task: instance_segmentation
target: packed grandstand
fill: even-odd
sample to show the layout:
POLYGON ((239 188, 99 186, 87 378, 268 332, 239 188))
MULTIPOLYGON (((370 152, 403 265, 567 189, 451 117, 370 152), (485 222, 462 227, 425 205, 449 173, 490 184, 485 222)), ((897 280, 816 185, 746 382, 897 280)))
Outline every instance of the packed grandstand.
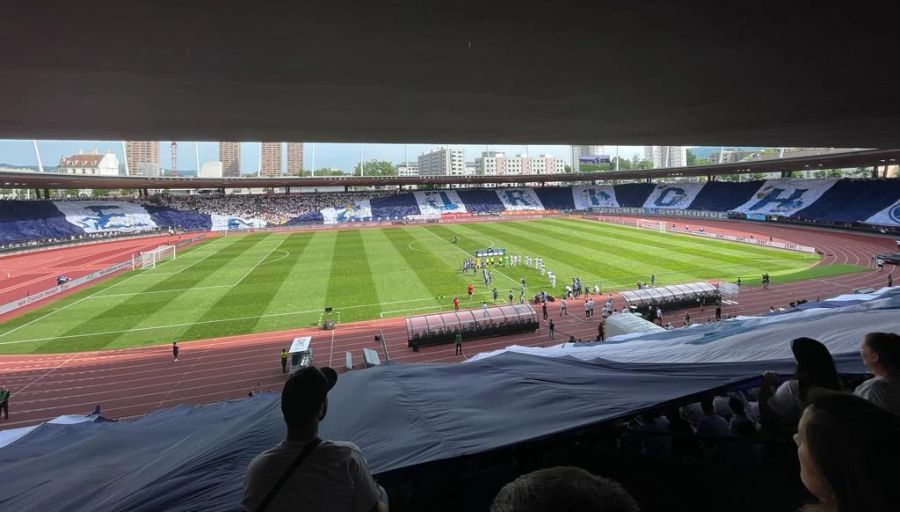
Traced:
MULTIPOLYGON (((665 315, 685 319, 675 328, 652 325, 636 304, 662 287, 638 285, 645 295, 593 290, 536 301, 524 311, 540 334, 518 334, 480 345, 466 356, 452 356, 450 331, 435 347, 405 346, 398 320, 330 326, 331 350, 363 351, 363 365, 349 361, 330 391, 324 412, 314 408, 321 438, 357 444, 381 492, 365 499, 389 503, 391 510, 487 510, 504 483, 534 470, 558 465, 577 466, 619 481, 644 510, 669 510, 689 504, 698 509, 793 510, 810 499, 800 482, 796 449, 791 440, 806 405, 812 403, 838 417, 843 407, 857 408, 889 426, 852 426, 850 448, 885 452, 860 463, 859 471, 887 471, 896 449, 895 426, 878 414, 900 412, 896 383, 900 292, 890 284, 895 265, 883 259, 894 251, 900 220, 900 179, 780 179, 742 182, 690 182, 325 193, 249 195, 156 195, 142 199, 0 201, 0 241, 9 254, 151 234, 166 238, 165 253, 201 239, 177 238, 184 233, 304 230, 590 214, 651 221, 664 232, 673 221, 702 233, 747 233, 753 242, 798 250, 804 243, 824 258, 866 267, 829 283, 775 284, 781 307, 760 315, 774 298, 759 286, 736 292, 742 283, 705 283, 665 315), (879 407, 826 397, 819 403, 818 391, 843 392, 853 390, 879 407), (864 234, 827 231, 828 245, 815 242, 827 226, 868 231, 864 234), (553 320, 571 338, 553 339, 553 320), (593 300, 610 305, 593 317, 593 300), (866 373, 876 373, 879 394, 874 388, 866 373), (882 366, 874 362, 867 350, 881 354, 882 366), (821 289, 842 291, 823 296, 821 289)), ((262 497, 253 494, 247 467, 256 456, 285 439, 285 421, 292 422, 282 390, 291 361, 283 357, 281 370, 269 363, 287 341, 283 332, 263 345, 239 337, 150 347, 72 354, 0 355, 1 385, 13 420, 21 404, 29 403, 33 419, 0 432, 0 504, 9 510, 132 511, 257 510, 262 497), (130 405, 113 396, 104 402, 93 387, 134 389, 130 405), (189 383, 208 388, 199 396, 179 394, 189 383), (84 412, 38 422, 78 407, 84 412)), ((900 506, 894 491, 883 491, 887 475, 875 474, 870 487, 880 489, 870 511, 900 506)), ((494 312, 471 307, 472 323, 494 312)), ((291 337, 317 334, 318 326, 292 331, 291 337)), ((120 270, 148 273, 166 269, 128 268, 127 261, 120 270)), ((425 325, 441 315, 423 315, 425 325)))
POLYGON ((155 229, 206 230, 221 231, 279 226, 328 225, 365 222, 418 221, 466 217, 476 215, 523 214, 545 211, 613 211, 647 215, 674 212, 688 212, 710 218, 740 218, 873 227, 893 232, 900 218, 900 183, 894 179, 835 179, 819 180, 780 179, 763 181, 725 182, 632 183, 617 185, 578 185, 569 187, 469 188, 399 192, 374 191, 259 195, 156 195, 146 199, 125 201, 90 199, 74 201, 0 201, 0 244, 22 244, 42 240, 59 240, 98 233, 131 233, 155 229))

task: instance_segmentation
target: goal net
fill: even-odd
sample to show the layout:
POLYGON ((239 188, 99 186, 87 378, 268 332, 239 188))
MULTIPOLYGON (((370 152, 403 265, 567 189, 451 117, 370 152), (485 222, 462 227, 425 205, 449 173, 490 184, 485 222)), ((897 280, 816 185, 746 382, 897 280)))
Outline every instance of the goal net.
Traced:
POLYGON ((637 223, 637 227, 641 229, 650 229, 657 230, 661 233, 666 233, 666 228, 665 223, 661 221, 650 220, 644 219, 638 219, 637 223))
POLYGON ((176 251, 174 245, 163 245, 151 250, 141 252, 136 262, 142 269, 152 269, 160 262, 176 258, 176 251))

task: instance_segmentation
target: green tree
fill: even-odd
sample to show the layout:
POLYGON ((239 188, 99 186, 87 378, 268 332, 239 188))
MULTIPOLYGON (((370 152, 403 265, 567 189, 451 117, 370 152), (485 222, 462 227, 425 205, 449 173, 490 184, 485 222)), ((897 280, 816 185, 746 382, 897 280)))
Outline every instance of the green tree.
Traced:
MULTIPOLYGON (((638 170, 648 170, 653 169, 653 163, 647 160, 639 160, 635 163, 633 160, 633 169, 638 170)), ((635 160, 637 159, 635 156, 635 160)))
POLYGON ((100 198, 109 196, 109 190, 105 189, 92 189, 92 196, 100 198))
POLYGON ((698 165, 697 161, 698 159, 696 155, 691 149, 687 149, 686 152, 686 160, 687 166, 691 166, 698 165))
POLYGON ((572 173, 573 171, 572 167, 569 165, 565 165, 565 173, 572 173))
MULTIPOLYGON (((363 163, 364 176, 397 176, 397 168, 392 163, 381 160, 371 160, 363 163)), ((354 169, 353 174, 356 176, 360 176, 360 167, 358 163, 354 169)))
POLYGON ((310 170, 306 170, 298 171, 297 176, 307 177, 312 176, 342 176, 347 175, 343 171, 339 169, 327 168, 320 168, 314 172, 310 170))

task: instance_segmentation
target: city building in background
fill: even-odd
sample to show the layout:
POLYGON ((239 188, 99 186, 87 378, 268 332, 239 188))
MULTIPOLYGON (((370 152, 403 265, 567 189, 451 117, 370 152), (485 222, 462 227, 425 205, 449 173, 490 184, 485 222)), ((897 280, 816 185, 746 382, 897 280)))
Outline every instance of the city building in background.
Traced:
POLYGON ((418 160, 419 176, 458 176, 465 175, 466 170, 463 150, 459 150, 446 148, 440 148, 419 155, 418 160))
POLYGON ((259 176, 264 177, 276 177, 282 175, 282 142, 262 142, 260 146, 260 163, 259 176))
POLYGON ((203 163, 197 173, 197 177, 204 178, 220 178, 224 177, 224 166, 222 161, 208 161, 203 163))
POLYGON ((239 177, 241 165, 241 142, 219 142, 219 160, 221 163, 223 177, 239 177))
POLYGON ((580 172, 580 163, 584 157, 598 157, 604 155, 604 145, 572 145, 572 168, 573 172, 580 172))
POLYGON ((397 165, 398 176, 414 177, 419 175, 419 168, 417 163, 413 162, 408 163, 404 162, 397 165))
POLYGON ((562 159, 549 155, 542 155, 535 157, 531 157, 521 154, 513 156, 508 156, 503 152, 487 151, 475 160, 476 174, 501 176, 506 175, 539 174, 555 174, 565 172, 565 163, 562 159))
POLYGON ((125 141, 125 149, 128 174, 138 176, 149 176, 151 177, 160 175, 160 145, 159 141, 125 141))
POLYGON ((653 169, 660 168, 683 167, 687 165, 687 147, 683 146, 645 146, 645 159, 653 164, 653 169))
POLYGON ((297 142, 289 142, 286 144, 287 148, 287 165, 286 174, 291 175, 295 175, 302 171, 304 164, 303 160, 304 156, 304 150, 303 143, 297 142))
POLYGON ((80 153, 75 155, 65 156, 61 157, 58 167, 57 172, 64 174, 115 176, 120 175, 119 168, 119 161, 116 155, 112 152, 108 152, 101 154, 95 150, 88 153, 80 153))

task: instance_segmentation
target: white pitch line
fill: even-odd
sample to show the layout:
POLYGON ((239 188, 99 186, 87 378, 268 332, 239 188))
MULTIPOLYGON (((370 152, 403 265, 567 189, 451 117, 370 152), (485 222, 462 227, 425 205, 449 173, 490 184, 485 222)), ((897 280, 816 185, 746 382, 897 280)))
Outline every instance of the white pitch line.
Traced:
POLYGON ((252 267, 236 282, 231 286, 237 286, 257 268, 264 261, 289 238, 285 237, 274 247, 261 259, 252 267))
MULTIPOLYGON (((475 256, 456 245, 452 244, 426 228, 425 231, 442 241, 448 244, 452 247, 454 247, 468 256, 475 256)), ((519 287, 521 283, 510 277, 498 269, 495 269, 499 274, 505 277, 514 283, 519 287)), ((491 239, 491 245, 493 245, 493 241, 491 239)))
POLYGON ((228 285, 223 285, 209 286, 185 288, 181 288, 161 290, 156 290, 137 292, 124 293, 118 294, 100 295, 91 298, 100 299, 115 297, 136 296, 134 295, 150 294, 174 292, 178 292, 198 290, 208 289, 227 288, 235 286, 230 284, 228 285))
POLYGON ((53 372, 66 364, 79 355, 79 353, 73 353, 69 358, 61 362, 56 366, 52 368, 45 373, 36 378, 18 390, 17 389, 17 394, 21 393, 31 386, 44 378, 53 372))
MULTIPOLYGON (((0 342, 0 345, 4 345, 54 340, 112 334, 119 334, 129 332, 145 331, 171 328, 186 327, 195 325, 237 321, 306 314, 321 313, 321 308, 312 310, 294 311, 253 316, 239 317, 175 324, 152 326, 122 330, 97 332, 71 335, 0 342)), ((394 304, 425 301, 435 299, 432 297, 390 302, 366 304, 342 307, 338 312, 342 310, 364 308, 390 304, 394 304)))
MULTIPOLYGON (((22 325, 0 334, 0 338, 4 337, 47 317, 53 314, 64 310, 83 301, 94 297, 103 292, 121 285, 139 276, 143 275, 143 273, 136 273, 136 274, 105 288, 103 288, 92 294, 70 303, 60 308, 53 310, 30 321, 22 325)), ((177 260, 173 259, 162 262, 158 267, 170 263, 177 260)), ((2 342, 1 344, 8 344, 14 342, 2 342)), ((46 338, 49 339, 47 340, 56 338, 46 338)))

